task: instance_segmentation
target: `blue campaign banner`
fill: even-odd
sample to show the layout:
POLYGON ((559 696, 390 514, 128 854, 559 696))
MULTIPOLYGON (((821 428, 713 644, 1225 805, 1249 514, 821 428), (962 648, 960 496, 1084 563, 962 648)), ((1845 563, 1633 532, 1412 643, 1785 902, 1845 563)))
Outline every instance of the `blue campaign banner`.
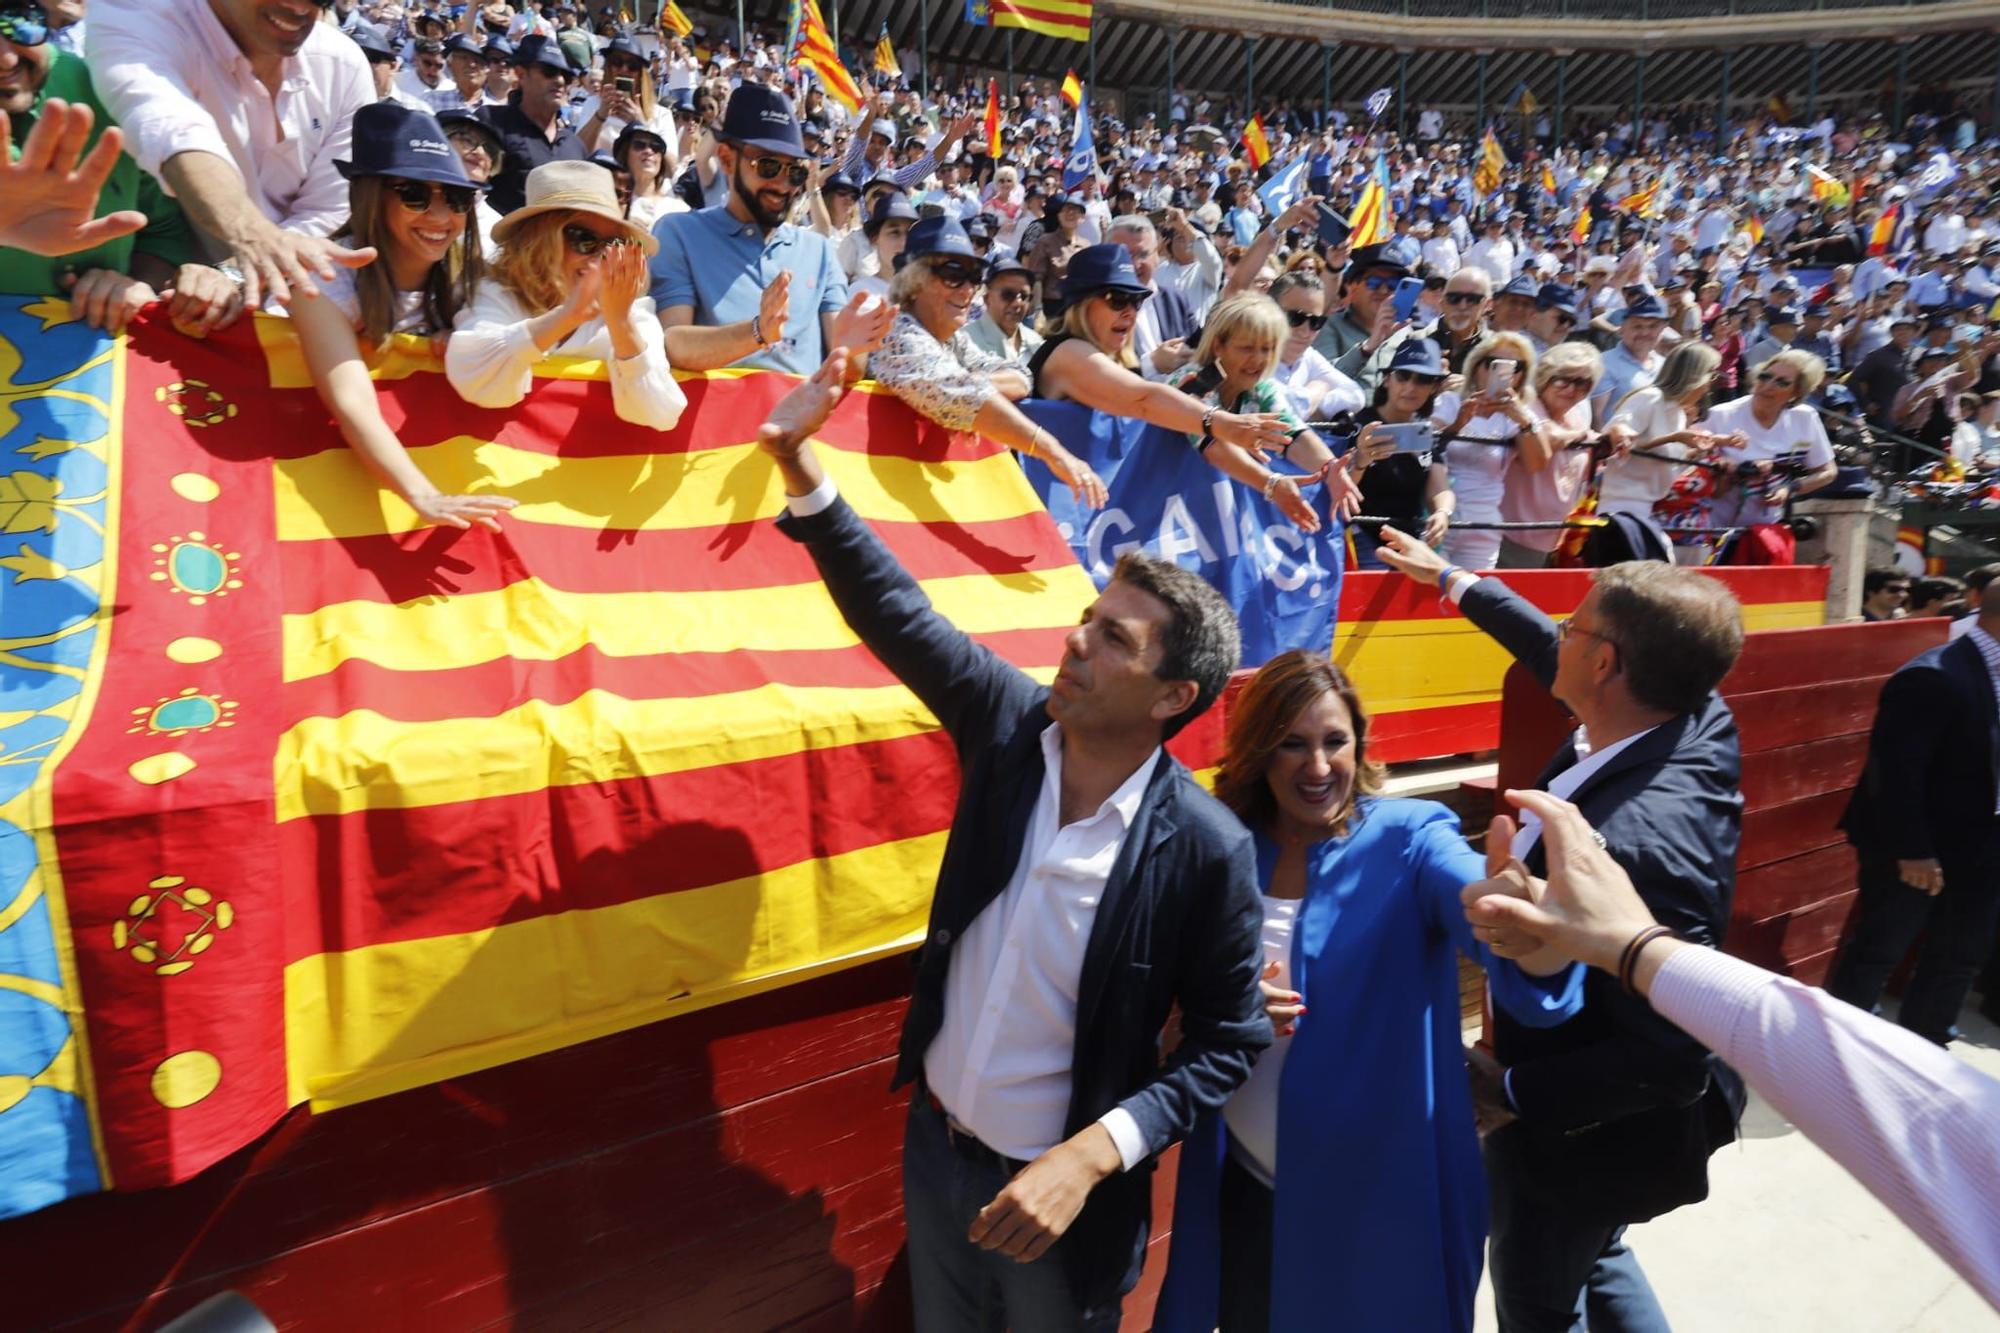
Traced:
POLYGON ((1221 474, 1180 434, 1068 403, 1028 400, 1020 408, 1099 473, 1110 495, 1105 509, 1088 511, 1039 460, 1023 460, 1029 478, 1079 560, 1100 588, 1108 582, 1119 555, 1138 548, 1197 572, 1222 592, 1237 613, 1242 632, 1244 665, 1255 667, 1290 647, 1330 651, 1344 566, 1345 532, 1328 514, 1325 487, 1314 485, 1304 491, 1323 521, 1319 533, 1305 534, 1256 491, 1221 474))

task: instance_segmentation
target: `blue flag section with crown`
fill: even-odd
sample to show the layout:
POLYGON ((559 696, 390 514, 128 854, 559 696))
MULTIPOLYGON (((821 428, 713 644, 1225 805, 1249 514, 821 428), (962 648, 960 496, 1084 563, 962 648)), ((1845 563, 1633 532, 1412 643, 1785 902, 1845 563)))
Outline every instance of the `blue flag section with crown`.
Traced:
POLYGON ((1303 492, 1322 520, 1318 533, 1304 533, 1258 492, 1223 475, 1202 458, 1182 434, 1070 404, 1028 400, 1021 408, 1099 474, 1110 493, 1106 508, 1089 511, 1039 460, 1023 460, 1029 479, 1081 563, 1100 589, 1109 581, 1120 554, 1139 548, 1195 571, 1224 594, 1240 620, 1244 666, 1255 668, 1291 646, 1331 651, 1345 557, 1345 530, 1328 512, 1325 486, 1307 485, 1303 492), (1143 458, 1143 466, 1124 466, 1133 458, 1143 458))

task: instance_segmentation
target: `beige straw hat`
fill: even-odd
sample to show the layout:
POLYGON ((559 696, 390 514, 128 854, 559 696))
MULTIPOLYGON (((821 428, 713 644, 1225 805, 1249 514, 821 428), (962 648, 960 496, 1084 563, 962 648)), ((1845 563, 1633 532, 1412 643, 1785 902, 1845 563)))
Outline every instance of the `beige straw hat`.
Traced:
POLYGON ((620 211, 611 173, 591 161, 570 160, 546 163, 531 170, 526 179, 526 205, 506 215, 492 230, 493 240, 503 243, 516 227, 532 217, 553 212, 582 212, 621 226, 648 257, 656 253, 658 244, 650 232, 626 219, 620 211))

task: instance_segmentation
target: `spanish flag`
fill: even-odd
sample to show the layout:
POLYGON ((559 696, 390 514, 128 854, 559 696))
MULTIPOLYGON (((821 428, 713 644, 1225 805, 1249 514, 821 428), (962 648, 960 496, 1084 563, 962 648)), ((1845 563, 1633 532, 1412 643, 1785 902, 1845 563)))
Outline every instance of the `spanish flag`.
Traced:
POLYGON ((1559 192, 1557 183, 1551 167, 1545 160, 1541 168, 1541 184, 1545 191, 1552 196, 1556 196, 1559 192))
POLYGON ((1754 245, 1762 243, 1765 233, 1765 229, 1759 216, 1752 214, 1748 220, 1745 230, 1754 245))
MULTIPOLYGON (((907 949, 921 936, 957 790, 955 755, 934 717, 848 630, 804 549, 775 528, 783 488, 751 435, 791 378, 733 371, 679 376, 690 405, 672 432, 621 422, 601 363, 548 358, 516 407, 473 408, 454 392, 423 339, 397 337, 374 364, 383 415, 426 475, 448 492, 500 492, 520 500, 497 533, 430 526, 374 480, 328 419, 288 322, 260 316, 199 342, 148 316, 119 339, 88 330, 64 302, 0 296, 0 365, 12 368, 1 426, 0 685, 10 709, 0 756, 0 970, 15 973, 0 1062, 50 1114, 0 1154, 0 1216, 94 1189, 152 1187, 183 1180, 253 1140, 293 1106, 337 1107, 530 1056, 907 949)), ((1048 681, 1093 586, 1010 454, 990 441, 943 431, 864 382, 816 434, 828 472, 944 615, 1030 675, 1048 681)))
POLYGON ((1090 40, 1092 0, 989 0, 990 25, 997 28, 1014 28, 1052 37, 1085 42, 1090 40))
POLYGON ((902 78, 902 71, 885 21, 882 25, 880 35, 873 54, 873 67, 876 72, 898 79, 902 78))
POLYGON ((1066 71, 1061 87, 1061 97, 1073 108, 1080 106, 1084 95, 1084 86, 1074 70, 1070 69, 1066 71))
POLYGON ((1483 196, 1489 195, 1499 188, 1508 159, 1490 126, 1482 138, 1481 156, 1474 175, 1474 188, 1483 196))
POLYGON ((988 158, 999 159, 1002 151, 1002 117, 997 80, 989 79, 988 95, 984 121, 984 131, 988 158))
POLYGON ((789 63, 794 70, 802 66, 811 70, 827 93, 851 113, 858 111, 863 101, 862 94, 840 59, 823 20, 817 0, 793 0, 791 56, 789 63))
POLYGON ((1894 239, 1900 215, 1900 203, 1893 203, 1883 209, 1871 228, 1866 250, 1868 256, 1881 256, 1889 253, 1894 239))
POLYGON ((1349 219, 1351 232, 1348 244, 1353 249, 1385 243, 1393 236, 1394 230, 1386 159, 1378 152, 1368 184, 1364 188, 1349 219))
POLYGON ((1253 116, 1244 129, 1241 140, 1246 156, 1252 169, 1260 169, 1271 160, 1272 152, 1260 116, 1253 116))
POLYGON ((1586 205, 1580 209, 1571 229, 1571 238, 1574 245, 1581 246, 1587 243, 1593 226, 1593 217, 1590 208, 1586 205))
POLYGON ((661 27, 673 36, 684 39, 692 34, 694 25, 675 0, 667 0, 660 12, 659 20, 661 27))

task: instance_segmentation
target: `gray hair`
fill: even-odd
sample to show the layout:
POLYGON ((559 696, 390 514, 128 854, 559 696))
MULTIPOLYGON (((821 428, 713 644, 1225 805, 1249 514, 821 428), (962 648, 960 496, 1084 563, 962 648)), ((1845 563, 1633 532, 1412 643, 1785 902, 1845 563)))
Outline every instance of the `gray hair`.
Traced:
POLYGON ((1153 238, 1157 237, 1156 229, 1150 219, 1141 214, 1128 214, 1114 217, 1103 233, 1107 241, 1115 236, 1128 233, 1153 238))
POLYGON ((907 262, 891 276, 889 286, 888 299, 890 303, 899 306, 908 306, 930 276, 931 261, 938 256, 925 255, 907 262))
POLYGON ((1565 341, 1552 345, 1535 363, 1532 381, 1538 394, 1552 379, 1564 374, 1581 374, 1587 376, 1593 389, 1602 377, 1603 365, 1601 355, 1593 345, 1578 341, 1565 341))

